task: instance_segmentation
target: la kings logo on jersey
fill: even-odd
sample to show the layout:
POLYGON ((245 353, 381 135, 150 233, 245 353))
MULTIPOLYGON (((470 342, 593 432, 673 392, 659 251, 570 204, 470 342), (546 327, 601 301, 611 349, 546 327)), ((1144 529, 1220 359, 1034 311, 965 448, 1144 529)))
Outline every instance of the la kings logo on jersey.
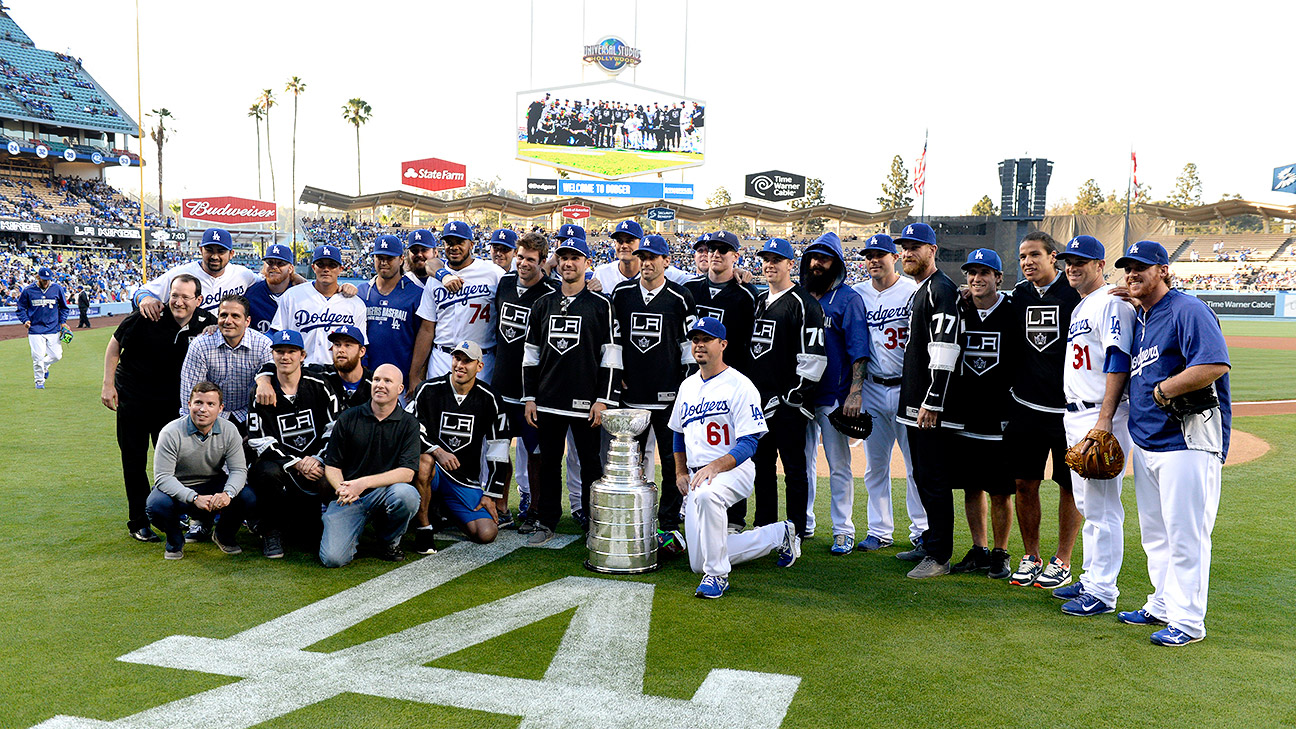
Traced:
POLYGON ((277 416, 282 442, 299 452, 303 452, 314 442, 316 435, 313 419, 313 415, 311 411, 281 414, 277 416))
POLYGON ((661 314, 655 313, 631 313, 631 342, 641 353, 646 353, 658 344, 661 340, 663 322, 661 314))
POLYGON ((963 360, 965 367, 979 376, 983 375, 999 363, 1000 345, 1000 334, 996 332, 981 332, 971 331, 966 333, 966 342, 963 353, 963 360))
POLYGON ((1041 353, 1060 338, 1059 315, 1058 306, 1028 306, 1026 312, 1026 336, 1028 343, 1041 353))
POLYGON ((560 354, 564 354, 575 347, 579 342, 581 330, 582 318, 575 316, 550 315, 547 341, 549 346, 560 354))
POLYGON ((460 450, 471 442, 472 438, 475 416, 470 414, 443 412, 441 416, 440 431, 440 438, 447 448, 453 451, 460 450))
POLYGON ((499 333, 507 342, 512 343, 522 339, 525 335, 530 313, 530 308, 510 302, 504 302, 499 313, 500 318, 499 333))
POLYGON ((759 358, 772 349, 776 327, 776 321, 768 319, 759 319, 755 321, 750 347, 753 358, 759 358))
POLYGON ((724 319, 724 310, 722 309, 698 305, 696 308, 699 318, 706 317, 714 318, 722 323, 724 319))

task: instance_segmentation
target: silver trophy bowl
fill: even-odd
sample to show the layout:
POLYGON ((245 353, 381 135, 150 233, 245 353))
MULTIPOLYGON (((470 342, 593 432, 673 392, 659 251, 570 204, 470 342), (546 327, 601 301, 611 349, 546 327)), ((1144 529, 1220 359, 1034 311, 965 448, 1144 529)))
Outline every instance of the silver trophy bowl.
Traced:
POLYGON ((642 469, 640 450, 635 438, 647 428, 650 422, 651 412, 643 409, 610 409, 603 412, 602 426, 612 438, 607 451, 604 477, 592 484, 589 498, 590 524, 587 538, 588 558, 584 566, 593 571, 608 574, 633 574, 653 571, 659 567, 657 559, 657 490, 655 484, 645 480, 642 469))

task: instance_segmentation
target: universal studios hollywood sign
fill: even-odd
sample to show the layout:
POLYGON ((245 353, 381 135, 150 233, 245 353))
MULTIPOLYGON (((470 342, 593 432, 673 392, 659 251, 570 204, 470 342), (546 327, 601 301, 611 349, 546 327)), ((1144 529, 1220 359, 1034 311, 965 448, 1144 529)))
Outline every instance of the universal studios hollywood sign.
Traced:
POLYGON ((641 61, 641 49, 630 47, 623 41, 613 36, 602 38, 598 43, 584 46, 583 60, 587 63, 596 65, 610 76, 616 76, 627 67, 637 66, 641 61))

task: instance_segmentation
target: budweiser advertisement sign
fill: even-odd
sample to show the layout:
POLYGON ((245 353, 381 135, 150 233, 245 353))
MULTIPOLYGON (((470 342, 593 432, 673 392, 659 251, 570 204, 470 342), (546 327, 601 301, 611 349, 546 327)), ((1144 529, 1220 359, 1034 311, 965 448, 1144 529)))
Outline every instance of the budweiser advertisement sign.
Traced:
POLYGON ((429 158, 421 160, 402 162, 402 183, 411 186, 431 191, 440 191, 466 187, 466 166, 437 158, 429 158))
POLYGON ((182 217, 189 219, 217 223, 230 224, 275 223, 277 216, 275 204, 271 202, 228 196, 220 197, 189 199, 182 200, 182 217))
POLYGON ((591 210, 588 206, 575 204, 571 205, 567 205, 562 208, 562 214, 564 218, 578 220, 588 218, 591 214, 591 210))

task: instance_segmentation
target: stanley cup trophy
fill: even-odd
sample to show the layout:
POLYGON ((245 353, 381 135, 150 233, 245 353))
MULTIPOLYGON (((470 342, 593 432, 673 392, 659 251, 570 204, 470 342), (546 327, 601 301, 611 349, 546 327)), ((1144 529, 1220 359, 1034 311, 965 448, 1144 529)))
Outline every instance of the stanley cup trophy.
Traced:
POLYGON ((651 412, 641 409, 608 409, 602 414, 602 427, 613 437, 608 450, 604 476, 592 485, 589 498, 590 522, 587 540, 589 556, 584 565, 592 571, 611 574, 634 574, 654 571, 659 567, 657 559, 657 488, 652 482, 646 481, 642 473, 640 447, 634 439, 649 426, 651 412))

